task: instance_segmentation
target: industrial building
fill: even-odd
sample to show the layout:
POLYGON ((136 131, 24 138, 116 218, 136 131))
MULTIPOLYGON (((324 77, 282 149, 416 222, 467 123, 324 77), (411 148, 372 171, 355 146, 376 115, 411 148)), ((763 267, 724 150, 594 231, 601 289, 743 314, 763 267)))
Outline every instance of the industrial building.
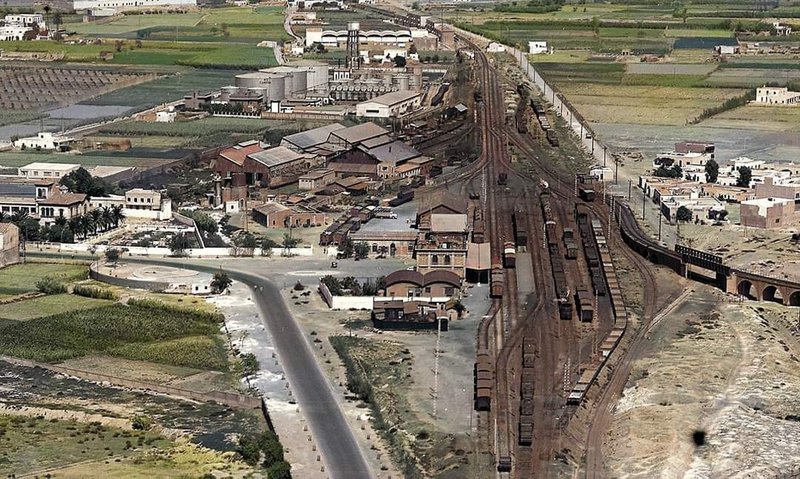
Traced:
POLYGON ((411 91, 398 91, 385 94, 364 102, 356 104, 356 116, 376 118, 399 118, 420 108, 421 102, 421 94, 411 91))
POLYGON ((258 141, 251 141, 238 144, 222 150, 214 161, 213 170, 222 178, 223 186, 229 187, 248 186, 275 187, 295 182, 303 174, 313 167, 320 166, 323 159, 317 156, 298 152, 283 146, 267 148, 258 141))

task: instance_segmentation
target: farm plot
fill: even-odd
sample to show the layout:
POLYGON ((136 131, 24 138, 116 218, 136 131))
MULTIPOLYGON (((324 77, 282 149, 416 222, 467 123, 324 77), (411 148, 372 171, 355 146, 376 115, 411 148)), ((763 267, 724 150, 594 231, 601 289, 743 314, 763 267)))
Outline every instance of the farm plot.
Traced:
POLYGON ((101 127, 100 132, 104 134, 122 135, 126 137, 137 136, 178 137, 202 137, 218 133, 235 133, 258 134, 269 128, 273 129, 286 126, 286 122, 277 122, 273 120, 267 120, 243 118, 231 118, 210 117, 192 121, 171 123, 167 124, 136 121, 128 121, 101 127))
POLYGON ((629 86, 618 86, 584 83, 558 84, 561 89, 581 113, 593 122, 608 123, 658 124, 669 125, 682 125, 698 116, 705 109, 720 105, 728 99, 741 95, 744 91, 735 89, 724 89, 629 86))
POLYGON ((110 305, 112 301, 89 298, 81 296, 68 294, 59 294, 57 295, 50 295, 16 302, 11 305, 5 306, 0 313, 0 320, 26 321, 34 318, 48 316, 61 313, 86 310, 110 305))
POLYGON ((195 90, 202 91, 217 89, 226 85, 232 84, 234 76, 239 72, 228 70, 204 69, 185 69, 172 75, 126 88, 121 89, 84 101, 83 104, 94 105, 121 105, 135 107, 140 111, 156 105, 181 99, 187 93, 195 90))
POLYGON ((784 85, 790 82, 800 80, 800 69, 772 68, 767 67, 763 68, 720 68, 713 73, 707 78, 707 84, 720 87, 744 87, 755 88, 768 83, 778 83, 784 85))
POLYGON ((158 166, 170 160, 162 158, 123 156, 110 156, 99 154, 70 155, 50 153, 4 152, 0 152, 0 168, 17 168, 33 162, 44 162, 64 164, 79 164, 86 168, 97 166, 134 166, 146 169, 158 166))
POLYGON ((131 359, 143 360, 171 365, 223 371, 227 369, 227 360, 222 340, 218 338, 221 315, 164 306, 160 303, 149 301, 136 301, 133 305, 114 304, 87 310, 69 312, 22 322, 11 322, 0 324, 0 352, 6 355, 48 362, 58 361, 93 354, 101 353, 131 359))
POLYGON ((0 67, 0 108, 15 110, 34 110, 47 106, 72 104, 88 98, 120 88, 156 79, 157 75, 150 73, 125 72, 97 69, 0 67))
POLYGON ((0 108, 0 126, 3 126, 35 120, 44 117, 44 115, 34 110, 21 110, 0 108))
POLYGON ((196 25, 204 16, 200 12, 184 13, 133 15, 125 15, 114 17, 109 21, 102 21, 71 23, 63 24, 66 30, 80 35, 93 36, 114 36, 155 27, 187 27, 196 25))
POLYGON ((57 263, 29 263, 13 265, 0 269, 0 298, 22 294, 36 291, 36 281, 45 276, 54 277, 64 282, 68 282, 86 278, 88 274, 88 267, 83 265, 57 263))
POLYGON ((702 126, 784 132, 800 132, 800 107, 773 105, 769 106, 750 104, 717 115, 701 123, 702 126))

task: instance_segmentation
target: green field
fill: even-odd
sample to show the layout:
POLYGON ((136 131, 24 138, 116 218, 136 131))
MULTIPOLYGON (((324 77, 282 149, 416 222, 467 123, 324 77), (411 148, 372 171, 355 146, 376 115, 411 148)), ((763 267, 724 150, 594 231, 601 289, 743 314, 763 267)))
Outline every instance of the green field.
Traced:
POLYGON ((135 121, 128 121, 106 126, 100 129, 100 133, 113 135, 130 136, 192 137, 201 137, 218 133, 240 133, 256 135, 268 129, 288 128, 288 123, 282 121, 242 118, 207 117, 195 121, 179 122, 166 124, 135 121))
POLYGON ((238 72, 229 70, 203 69, 181 69, 179 72, 153 81, 118 90, 98 96, 91 100, 81 103, 95 105, 119 105, 135 107, 139 109, 145 109, 156 105, 181 99, 184 95, 193 91, 208 91, 232 84, 235 76, 238 72))
MULTIPOLYGON (((45 276, 52 276, 66 282, 75 280, 84 279, 88 276, 88 267, 82 265, 45 263, 26 263, 13 265, 0 269, 0 298, 22 294, 36 291, 36 281, 45 276)), ((9 308, 9 305, 2 308, 9 308)))
POLYGON ((161 303, 138 301, 135 305, 112 304, 86 310, 66 312, 21 322, 8 322, 0 324, 0 353, 40 361, 53 362, 93 354, 108 354, 130 359, 144 360, 178 366, 196 367, 202 369, 227 370, 227 360, 225 350, 219 334, 219 325, 222 320, 222 315, 191 310, 166 307, 161 303))
POLYGON ((30 110, 18 110, 0 109, 0 126, 3 126, 11 124, 19 123, 36 120, 45 116, 38 112, 30 110))
POLYGON ((16 302, 10 305, 0 308, 0 320, 6 320, 25 321, 40 317, 49 316, 60 313, 87 310, 110 305, 113 301, 95 299, 71 294, 59 294, 40 297, 16 302))

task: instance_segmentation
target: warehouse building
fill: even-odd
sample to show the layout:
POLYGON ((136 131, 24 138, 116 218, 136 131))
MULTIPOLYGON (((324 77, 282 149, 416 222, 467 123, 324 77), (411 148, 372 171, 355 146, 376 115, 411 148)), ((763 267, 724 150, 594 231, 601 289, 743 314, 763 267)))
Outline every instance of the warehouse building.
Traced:
POLYGON ((398 118, 419 109, 421 105, 421 94, 411 91, 398 91, 382 95, 356 105, 356 115, 361 117, 384 118, 398 118))

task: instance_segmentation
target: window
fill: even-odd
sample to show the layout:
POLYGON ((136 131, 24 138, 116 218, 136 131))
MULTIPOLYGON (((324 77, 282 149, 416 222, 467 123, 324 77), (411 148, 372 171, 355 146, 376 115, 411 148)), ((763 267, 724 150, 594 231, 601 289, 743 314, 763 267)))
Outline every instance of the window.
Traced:
POLYGON ((428 294, 432 293, 431 292, 431 287, 426 287, 425 289, 425 293, 428 294))
POLYGON ((450 265, 451 263, 451 256, 449 255, 445 255, 444 258, 444 264, 446 265, 450 265))
POLYGON ((455 292, 453 287, 448 287, 446 288, 445 289, 445 295, 449 297, 451 297, 454 295, 454 291, 455 292))
POLYGON ((431 264, 433 265, 437 265, 439 264, 439 260, 437 255, 432 255, 431 258, 431 264))
POLYGON ((372 246, 372 251, 373 253, 377 253, 378 251, 378 247, 377 243, 373 243, 372 246))

